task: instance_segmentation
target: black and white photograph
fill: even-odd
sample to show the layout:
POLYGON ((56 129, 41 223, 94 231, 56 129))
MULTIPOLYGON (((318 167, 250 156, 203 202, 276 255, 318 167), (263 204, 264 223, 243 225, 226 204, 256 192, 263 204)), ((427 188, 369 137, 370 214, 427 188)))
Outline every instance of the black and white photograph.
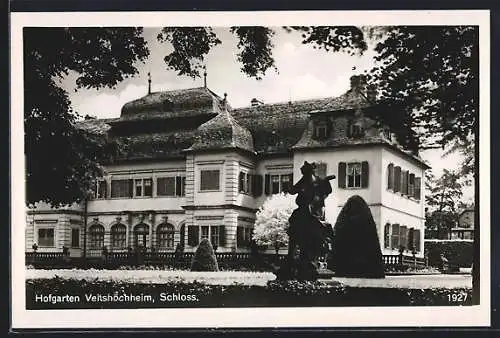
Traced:
POLYGON ((13 13, 12 18, 12 155, 12 217, 13 323, 23 327, 213 327, 302 326, 468 326, 489 324, 489 109, 489 16, 487 11, 453 11, 361 12, 321 12, 85 13, 13 13))

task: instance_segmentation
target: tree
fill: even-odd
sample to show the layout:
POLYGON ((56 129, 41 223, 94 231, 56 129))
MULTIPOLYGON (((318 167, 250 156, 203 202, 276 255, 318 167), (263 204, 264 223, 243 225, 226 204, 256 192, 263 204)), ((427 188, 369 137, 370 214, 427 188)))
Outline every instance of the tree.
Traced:
POLYGON ((349 198, 339 214, 334 229, 335 235, 333 243, 333 250, 330 265, 336 276, 364 278, 385 278, 384 267, 380 243, 377 233, 377 227, 369 207, 362 197, 356 195, 349 198))
POLYGON ((113 144, 77 126, 80 115, 72 110, 68 94, 60 85, 60 80, 71 73, 76 75, 76 88, 92 88, 115 87, 120 81, 137 73, 134 62, 145 60, 149 53, 140 28, 24 28, 23 42, 24 46, 24 109, 27 201, 28 205, 41 201, 49 202, 53 207, 80 201, 88 190, 92 188, 95 180, 101 173, 100 163, 105 159, 109 160, 118 150, 113 144))
POLYGON ((195 253, 191 266, 191 271, 217 271, 219 270, 216 257, 211 242, 207 239, 203 239, 200 243, 195 253))
POLYGON ((278 254, 279 249, 287 245, 289 240, 287 231, 289 225, 288 220, 296 206, 292 195, 281 193, 272 196, 266 200, 256 214, 256 219, 252 238, 257 245, 270 246, 275 249, 276 254, 278 254))
POLYGON ((437 238, 444 239, 448 238, 451 228, 457 225, 459 213, 459 201, 462 196, 462 184, 460 183, 461 175, 458 173, 444 169, 442 176, 436 179, 431 172, 426 173, 426 188, 428 192, 426 195, 426 202, 430 209, 426 216, 426 232, 429 234, 436 234, 437 238))
MULTIPOLYGON (((368 42, 375 45, 377 63, 366 75, 369 85, 378 89, 378 102, 393 109, 381 109, 376 116, 392 128, 401 143, 410 149, 441 147, 456 141, 469 138, 473 135, 478 113, 478 28, 474 26, 397 26, 375 27, 335 26, 319 26, 315 27, 282 27, 289 32, 301 32, 301 43, 329 52, 345 52, 351 54, 363 54, 368 48, 368 42)), ((173 51, 165 57, 167 67, 181 75, 196 77, 200 76, 201 63, 212 48, 222 43, 210 28, 166 27, 158 37, 158 41, 172 43, 173 51)), ((242 65, 242 73, 260 80, 271 68, 277 70, 272 53, 274 45, 272 40, 277 28, 259 27, 231 27, 229 31, 236 36, 238 49, 237 58, 242 65)))

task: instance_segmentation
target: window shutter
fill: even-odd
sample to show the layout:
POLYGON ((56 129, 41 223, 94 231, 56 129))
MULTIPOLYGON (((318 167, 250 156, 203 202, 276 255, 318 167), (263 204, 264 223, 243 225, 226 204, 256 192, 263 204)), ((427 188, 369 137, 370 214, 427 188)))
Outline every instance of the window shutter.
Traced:
POLYGON ((401 167, 397 166, 394 169, 394 192, 400 192, 401 190, 401 167))
POLYGON ((388 223, 387 222, 384 228, 384 248, 390 248, 390 229, 391 225, 388 223))
POLYGON ((418 253, 419 252, 421 251, 420 244, 420 230, 416 229, 414 231, 414 237, 415 249, 418 253))
POLYGON ((421 179, 420 177, 416 177, 415 180, 414 197, 418 200, 422 199, 421 198, 421 179))
POLYGON ((243 247, 244 235, 244 228, 242 227, 237 227, 237 247, 243 247))
POLYGON ((271 175, 267 174, 265 176, 265 187, 264 191, 266 195, 269 195, 270 193, 270 176, 271 175))
POLYGON ((254 175, 253 180, 253 195, 256 197, 261 196, 263 191, 262 187, 263 183, 263 179, 262 175, 254 175))
POLYGON ((408 195, 409 193, 409 172, 407 169, 405 172, 404 170, 403 183, 403 193, 404 195, 408 195))
POLYGON ((408 245, 408 249, 410 250, 414 249, 414 228, 410 228, 408 232, 408 241, 407 239, 408 245))
POLYGON ((394 224, 392 225, 391 242, 391 248, 394 249, 399 249, 399 224, 394 224))
POLYGON ((406 249, 408 248, 407 237, 407 230, 408 232, 407 226, 401 226, 400 229, 400 246, 404 247, 406 249))
POLYGON ((339 162, 338 167, 338 187, 341 188, 345 188, 346 186, 346 163, 344 162, 339 162))
POLYGON ((176 196, 182 196, 182 178, 180 176, 176 176, 175 181, 176 179, 176 196))
POLYGON ((225 229, 224 225, 220 225, 222 226, 219 226, 219 247, 224 247, 226 244, 226 236, 225 229))
POLYGON ((199 243, 199 227, 197 226, 188 226, 188 245, 193 247, 198 245, 199 243))
POLYGON ((363 188, 367 188, 369 183, 369 164, 367 161, 363 161, 361 164, 361 187, 363 188))
POLYGON ((387 189, 394 189, 394 166, 392 163, 388 165, 387 174, 387 189))
POLYGON ((130 179, 128 180, 129 184, 129 197, 132 198, 133 196, 133 192, 134 188, 133 179, 130 179))

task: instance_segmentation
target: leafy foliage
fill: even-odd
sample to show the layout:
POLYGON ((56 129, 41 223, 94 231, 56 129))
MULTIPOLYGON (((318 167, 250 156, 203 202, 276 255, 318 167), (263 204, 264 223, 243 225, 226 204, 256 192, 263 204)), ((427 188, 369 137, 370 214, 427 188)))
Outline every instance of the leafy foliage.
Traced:
POLYGON ((430 266, 435 266, 441 269, 442 265, 440 258, 441 253, 448 260, 448 264, 452 266, 461 267, 471 267, 473 260, 473 243, 469 241, 460 241, 427 241, 425 244, 426 256, 428 257, 430 266))
POLYGON ((165 56, 164 60, 168 69, 177 71, 179 75, 186 75, 195 78, 200 76, 200 72, 205 57, 212 48, 221 43, 210 27, 164 27, 161 32, 157 37, 158 41, 163 43, 167 42, 171 44, 174 50, 165 56))
POLYGON ((252 238, 257 245, 266 246, 272 246, 277 252, 282 247, 287 245, 289 240, 288 233, 287 233, 289 225, 288 220, 296 206, 292 195, 281 193, 273 195, 265 201, 261 208, 257 211, 253 234, 252 238))
MULTIPOLYGON (((432 147, 441 147, 457 139, 465 139, 473 135, 478 113, 478 81, 479 77, 478 40, 478 26, 399 26, 397 27, 387 27, 385 37, 378 42, 375 48, 377 53, 376 60, 380 63, 370 71, 371 82, 378 87, 381 102, 394 108, 396 112, 403 113, 405 122, 424 141, 419 148, 432 147)), ((404 144, 416 143, 402 133, 397 134, 404 144)), ((381 118, 390 123, 395 113, 388 113, 381 118)))
POLYGON ((213 249, 212 245, 208 239, 203 239, 200 243, 195 253, 191 266, 191 271, 217 271, 219 270, 216 257, 213 249))
POLYGON ((77 128, 78 114, 71 109, 71 103, 66 92, 60 87, 59 80, 71 73, 76 74, 76 88, 92 88, 115 87, 120 81, 137 73, 134 62, 144 60, 149 54, 140 28, 37 28, 24 28, 24 102, 25 148, 27 171, 27 203, 31 204, 42 201, 58 206, 81 200, 93 186, 94 178, 100 175, 101 170, 99 163, 102 159, 111 157, 116 151, 116 146, 77 128))

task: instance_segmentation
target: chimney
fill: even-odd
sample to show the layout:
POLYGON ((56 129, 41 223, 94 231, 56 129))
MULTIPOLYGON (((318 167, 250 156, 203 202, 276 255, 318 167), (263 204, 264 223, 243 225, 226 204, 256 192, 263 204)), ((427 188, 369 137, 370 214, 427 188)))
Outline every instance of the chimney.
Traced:
POLYGON ((258 106, 263 104, 263 102, 258 100, 259 99, 253 98, 252 97, 251 104, 252 108, 254 106, 258 106))
POLYGON ((366 96, 369 102, 373 103, 376 101, 377 93, 376 87, 373 85, 368 85, 366 88, 366 96))

